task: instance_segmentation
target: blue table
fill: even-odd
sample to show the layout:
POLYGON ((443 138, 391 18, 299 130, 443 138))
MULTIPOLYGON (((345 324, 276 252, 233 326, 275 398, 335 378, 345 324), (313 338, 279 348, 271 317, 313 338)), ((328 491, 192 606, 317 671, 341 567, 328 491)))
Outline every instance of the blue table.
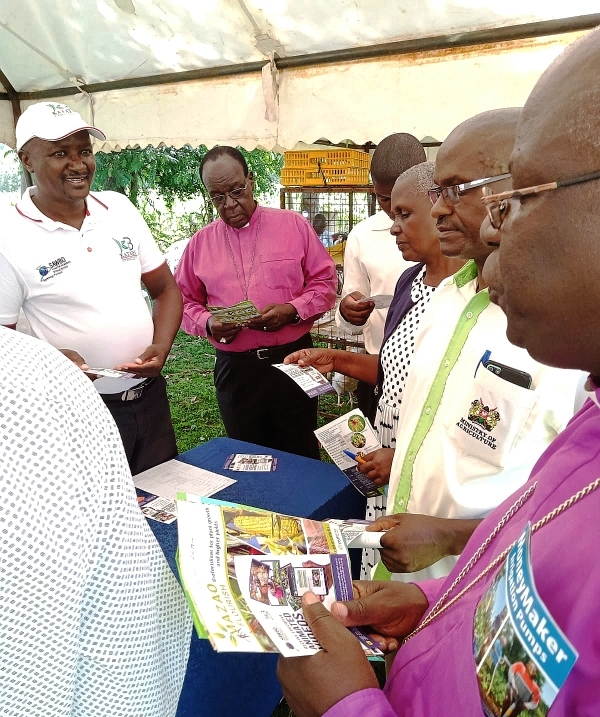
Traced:
MULTIPOLYGON (((236 479, 236 483, 219 492, 214 497, 224 500, 319 520, 330 518, 363 518, 365 513, 365 500, 334 465, 227 438, 218 438, 180 455, 179 460, 236 479), (223 468, 227 457, 233 453, 267 453, 279 458, 277 470, 269 473, 247 473, 230 471, 223 468)), ((207 640, 200 640, 193 634, 189 664, 176 717, 269 717, 281 699, 281 690, 275 676, 277 655, 215 653, 207 640)), ((148 521, 176 575, 174 558, 177 544, 177 524, 165 525, 155 521, 148 521)), ((359 551, 351 551, 358 559, 359 551)))

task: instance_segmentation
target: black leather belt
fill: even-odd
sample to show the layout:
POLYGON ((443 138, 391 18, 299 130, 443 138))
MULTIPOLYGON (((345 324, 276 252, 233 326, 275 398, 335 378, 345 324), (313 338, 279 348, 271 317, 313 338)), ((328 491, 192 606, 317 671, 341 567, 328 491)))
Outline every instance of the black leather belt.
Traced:
POLYGON ((145 379, 145 380, 139 384, 123 392, 112 394, 100 394, 103 400, 107 402, 122 401, 130 401, 139 399, 147 388, 154 382, 155 377, 145 379))
POLYGON ((227 351, 220 351, 218 348, 217 351, 229 357, 233 360, 238 359, 242 360, 247 359, 270 360, 281 359, 299 349, 306 347, 306 340, 304 336, 297 340, 283 345, 276 345, 269 347, 261 347, 241 352, 227 351))

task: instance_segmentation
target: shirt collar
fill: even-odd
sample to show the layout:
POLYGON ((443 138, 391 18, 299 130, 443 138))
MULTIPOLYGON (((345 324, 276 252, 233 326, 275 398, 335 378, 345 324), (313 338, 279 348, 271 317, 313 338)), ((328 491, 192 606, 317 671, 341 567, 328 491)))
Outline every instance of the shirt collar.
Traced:
POLYGON ((371 230, 378 231, 389 231, 391 228, 393 223, 391 218, 385 212, 380 210, 374 215, 372 221, 371 230))
MULTIPOLYGON (((54 231, 58 229, 64 229, 77 231, 75 228, 61 222, 55 221, 40 211, 33 201, 31 196, 35 194, 35 187, 28 187, 22 197, 15 206, 16 211, 22 216, 42 226, 48 231, 54 231)), ((87 223, 94 223, 100 220, 101 216, 109 208, 97 197, 90 192, 86 200, 86 216, 84 220, 84 225, 87 223)))
POLYGON ((469 260, 461 269, 454 274, 453 280, 457 287, 461 288, 474 279, 477 278, 478 273, 477 266, 473 260, 469 260))
POLYGON ((589 375, 585 385, 585 389, 588 393, 591 400, 600 408, 600 377, 596 376, 589 375))

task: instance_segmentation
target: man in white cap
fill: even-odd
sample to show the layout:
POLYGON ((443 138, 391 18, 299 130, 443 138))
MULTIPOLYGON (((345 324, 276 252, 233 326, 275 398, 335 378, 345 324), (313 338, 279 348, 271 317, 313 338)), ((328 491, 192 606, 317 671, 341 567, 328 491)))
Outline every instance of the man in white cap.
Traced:
POLYGON ((95 384, 119 428, 133 475, 176 456, 177 452, 162 370, 181 320, 182 300, 174 279, 143 218, 125 196, 115 192, 90 192, 96 165, 90 135, 104 141, 105 135, 64 104, 43 102, 30 106, 19 118, 16 129, 17 150, 24 167, 35 176, 35 186, 28 189, 21 200, 2 217, 3 231, 0 240, 0 324, 15 328, 21 308, 31 325, 33 335, 57 347, 82 369, 116 369, 135 373, 135 378, 97 378, 95 384), (139 282, 145 286, 153 301, 152 316, 149 312, 139 282))

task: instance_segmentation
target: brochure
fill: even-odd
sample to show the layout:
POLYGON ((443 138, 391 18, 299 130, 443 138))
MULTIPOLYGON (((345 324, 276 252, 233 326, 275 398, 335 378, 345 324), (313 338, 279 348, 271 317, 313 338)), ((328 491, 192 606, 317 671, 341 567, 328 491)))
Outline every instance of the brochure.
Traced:
POLYGON ((378 437, 365 416, 359 409, 355 409, 315 431, 315 435, 332 460, 348 478, 357 490, 367 497, 377 496, 383 493, 383 489, 377 486, 358 470, 358 463, 362 460, 363 456, 381 447, 378 437))
POLYGON ((213 317, 217 318, 224 324, 240 324, 251 319, 260 317, 261 313, 257 308, 252 301, 246 300, 229 307, 216 307, 208 306, 206 307, 213 317))
POLYGON ((484 715, 488 717, 529 713, 542 716, 546 715, 579 655, 557 624, 541 599, 536 588, 530 560, 530 523, 522 534, 509 553, 502 568, 480 601, 475 614, 474 627, 474 656, 484 715))
MULTIPOLYGON (((327 608, 336 600, 352 599, 352 587, 347 550, 339 526, 187 494, 181 493, 177 495, 179 544, 178 561, 181 579, 200 636, 209 638, 215 650, 229 652, 279 652, 287 657, 315 654, 321 648, 302 616, 301 597, 308 589, 316 593, 327 608)), ((368 655, 381 655, 375 643, 356 628, 351 628, 368 655)))
POLYGON ((175 503, 169 499, 160 497, 152 494, 140 495, 138 494, 137 498, 138 504, 146 518, 167 524, 170 524, 177 519, 175 503))
POLYGON ((278 369, 286 374, 299 385, 302 390, 311 398, 327 393, 334 392, 335 390, 329 381, 314 367, 301 367, 296 364, 273 364, 273 367, 278 369))
POLYGON ((270 455, 254 454, 231 454, 227 459, 223 468, 234 471, 255 472, 270 472, 275 471, 277 467, 278 459, 270 455))
POLYGON ((101 368, 89 368, 85 370, 84 369, 84 373, 94 375, 101 377, 126 379, 139 378, 139 375, 135 373, 116 370, 117 369, 101 368))
POLYGON ((374 309, 385 309, 390 307, 393 297, 393 295, 377 295, 369 297, 362 299, 357 303, 372 302, 375 304, 374 309))

